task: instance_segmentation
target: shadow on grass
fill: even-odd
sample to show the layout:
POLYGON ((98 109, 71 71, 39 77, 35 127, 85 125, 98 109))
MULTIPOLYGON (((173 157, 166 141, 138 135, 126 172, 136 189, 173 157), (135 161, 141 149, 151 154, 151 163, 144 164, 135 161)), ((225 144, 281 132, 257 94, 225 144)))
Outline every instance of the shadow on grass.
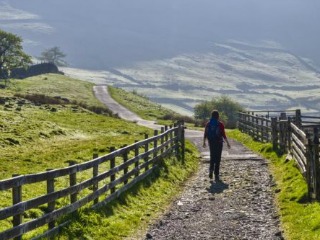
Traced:
POLYGON ((282 157, 285 153, 285 152, 279 148, 273 148, 273 146, 272 146, 266 145, 268 146, 264 146, 261 148, 261 152, 270 153, 275 152, 278 158, 279 156, 279 158, 282 157))
POLYGON ((310 199, 308 195, 308 193, 303 194, 299 199, 298 197, 297 201, 298 203, 303 204, 310 203, 310 199))

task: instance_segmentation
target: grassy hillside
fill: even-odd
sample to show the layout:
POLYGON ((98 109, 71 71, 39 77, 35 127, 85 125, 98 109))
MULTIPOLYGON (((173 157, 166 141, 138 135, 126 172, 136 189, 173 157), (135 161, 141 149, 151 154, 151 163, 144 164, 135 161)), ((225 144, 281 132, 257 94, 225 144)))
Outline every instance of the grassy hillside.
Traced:
POLYGON ((211 50, 204 53, 190 53, 165 59, 136 63, 135 65, 97 73, 66 69, 66 73, 87 78, 92 75, 99 77, 99 82, 122 88, 128 91, 134 90, 144 95, 163 106, 184 114, 192 115, 194 106, 201 101, 224 95, 229 96, 247 109, 258 110, 276 110, 301 108, 303 112, 320 113, 320 100, 319 96, 320 86, 320 70, 308 60, 292 54, 277 46, 271 44, 257 45, 231 41, 224 44, 213 43, 211 50))
POLYGON ((129 92, 124 90, 120 88, 116 88, 109 86, 108 90, 111 96, 118 102, 127 108, 134 112, 142 118, 144 119, 157 121, 158 124, 167 125, 172 125, 175 121, 183 120, 187 123, 194 123, 194 118, 189 116, 182 115, 162 106, 162 105, 153 102, 148 98, 140 94, 135 91, 129 92))
MULTIPOLYGON (((144 127, 105 114, 97 114, 89 110, 88 106, 104 107, 94 96, 92 90, 93 84, 59 75, 50 74, 30 78, 23 80, 13 80, 9 89, 1 89, 0 106, 0 113, 2 117, 0 121, 0 168, 1 180, 9 178, 14 174, 26 174, 46 171, 46 169, 59 168, 68 166, 69 161, 83 162, 91 159, 94 152, 100 155, 108 153, 111 146, 119 148, 125 144, 130 144, 137 140, 144 139, 145 132, 152 136, 153 131, 144 127), (58 103, 40 103, 43 101, 54 102, 53 99, 58 99, 58 103), (47 96, 39 101, 38 94, 47 96), (31 96, 37 96, 34 100, 31 96)), ((187 150, 186 165, 182 167, 180 163, 171 158, 163 162, 163 168, 145 182, 133 189, 133 194, 128 194, 104 209, 101 209, 97 212, 83 210, 80 215, 73 216, 73 222, 65 231, 60 239, 120 239, 133 233, 138 229, 144 229, 149 221, 160 213, 180 189, 180 183, 187 179, 197 166, 196 149, 188 143, 187 150), (148 206, 154 206, 151 211, 148 206)), ((24 187, 23 199, 29 199, 44 193, 44 187, 24 187)), ((0 192, 0 207, 11 206, 11 192, 0 192)), ((43 215, 42 210, 32 210, 25 214, 25 219, 43 215)), ((0 231, 11 226, 10 221, 1 221, 0 231)), ((55 183, 57 188, 63 187, 66 183, 59 181, 55 183)), ((59 200, 56 204, 64 204, 64 199, 59 200)), ((33 234, 27 234, 27 240, 33 234)))
POLYGON ((0 139, 0 153, 2 160, 0 163, 0 173, 3 178, 9 177, 14 173, 24 174, 32 172, 43 171, 47 168, 54 168, 66 166, 66 162, 69 160, 85 161, 91 158, 93 152, 107 153, 111 145, 116 147, 120 145, 125 141, 133 143, 135 139, 142 139, 145 133, 152 133, 149 129, 138 127, 134 124, 130 123, 108 116, 96 114, 76 104, 36 104, 20 97, 14 97, 16 93, 22 94, 29 94, 40 93, 51 96, 58 96, 72 100, 78 100, 89 105, 102 105, 94 96, 92 90, 92 84, 87 82, 72 79, 58 75, 47 75, 30 78, 25 80, 14 81, 10 89, 5 90, 1 90, 2 95, 1 99, 0 112, 1 116, 0 125, 1 132, 0 139))
POLYGON ((129 92, 119 88, 115 88, 110 86, 109 85, 108 90, 113 99, 114 99, 121 104, 137 114, 143 118, 148 120, 152 120, 163 119, 167 116, 168 117, 172 116, 175 114, 173 111, 163 107, 159 104, 152 102, 145 96, 141 95, 135 91, 129 92))
POLYGON ((82 81, 61 75, 53 74, 45 74, 47 75, 42 75, 28 78, 23 80, 15 80, 11 81, 10 89, 12 93, 31 94, 45 94, 46 96, 66 98, 70 100, 70 101, 75 100, 79 102, 83 102, 90 105, 104 106, 101 102, 95 98, 92 88, 93 84, 86 81, 82 81))

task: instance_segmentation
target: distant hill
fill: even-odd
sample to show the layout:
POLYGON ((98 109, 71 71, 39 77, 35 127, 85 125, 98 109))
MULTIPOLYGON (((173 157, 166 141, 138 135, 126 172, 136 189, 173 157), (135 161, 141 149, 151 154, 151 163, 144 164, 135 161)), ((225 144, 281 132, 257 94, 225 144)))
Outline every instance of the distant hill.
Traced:
POLYGON ((247 108, 254 110, 262 110, 269 109, 279 110, 300 108, 305 112, 319 113, 320 107, 320 70, 309 61, 284 50, 272 46, 264 47, 236 42, 230 42, 226 44, 216 44, 211 52, 200 54, 187 54, 167 59, 144 62, 139 63, 129 68, 118 68, 117 70, 95 71, 76 70, 68 68, 62 69, 66 74, 100 84, 110 84, 128 90, 134 90, 167 107, 182 113, 192 115, 194 105, 201 101, 223 95, 227 95, 247 108))
POLYGON ((93 1, 75 0, 30 0, 26 1, 16 0, 0 0, 0 27, 4 29, 21 35, 25 41, 24 45, 27 51, 34 56, 39 56, 44 49, 59 46, 67 55, 66 61, 75 67, 98 70, 128 66, 137 62, 172 58, 182 54, 203 53, 210 51, 214 42, 224 43, 231 39, 238 41, 261 43, 274 42, 297 55, 311 58, 320 65, 320 54, 318 50, 318 44, 320 40, 320 33, 315 26, 320 20, 320 1, 316 0, 271 0, 265 1, 243 0, 239 1, 185 0, 163 0, 159 1, 141 0, 130 1, 98 0, 93 1))
MULTIPOLYGON (((223 94, 229 95, 250 109, 262 109, 301 108, 305 111, 319 112, 319 77, 320 55, 319 51, 320 33, 315 26, 320 20, 320 0, 282 0, 259 1, 249 0, 236 1, 188 0, 166 0, 158 1, 142 0, 128 1, 100 0, 92 1, 70 0, 30 0, 26 1, 16 0, 0 0, 0 28, 18 34, 24 39, 25 51, 34 56, 39 56, 42 51, 56 45, 67 54, 66 61, 74 68, 91 70, 85 75, 86 80, 118 86, 130 90, 134 89, 157 102, 173 108, 182 113, 192 114, 194 105, 199 102, 223 94)), ((68 70, 79 75, 86 71, 78 70, 74 71, 68 70)))

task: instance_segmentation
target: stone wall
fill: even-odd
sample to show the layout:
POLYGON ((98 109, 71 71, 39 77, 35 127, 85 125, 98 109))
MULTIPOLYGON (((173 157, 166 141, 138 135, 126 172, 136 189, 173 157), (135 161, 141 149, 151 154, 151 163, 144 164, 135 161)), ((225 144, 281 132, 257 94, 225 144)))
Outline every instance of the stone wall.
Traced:
POLYGON ((58 67, 53 63, 39 63, 41 64, 36 64, 29 67, 25 69, 26 68, 17 68, 12 70, 11 75, 10 77, 13 78, 21 79, 33 76, 49 73, 63 74, 63 73, 59 71, 58 67))

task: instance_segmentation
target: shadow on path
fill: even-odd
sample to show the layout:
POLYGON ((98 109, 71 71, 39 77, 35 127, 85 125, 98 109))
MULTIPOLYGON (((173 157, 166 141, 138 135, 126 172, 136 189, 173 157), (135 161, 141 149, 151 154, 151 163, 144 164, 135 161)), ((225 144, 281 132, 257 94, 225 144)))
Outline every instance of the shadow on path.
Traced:
POLYGON ((211 185, 208 189, 207 187, 207 191, 212 194, 217 194, 221 193, 225 190, 229 188, 229 187, 230 186, 222 181, 214 182, 216 181, 210 181, 211 185))

